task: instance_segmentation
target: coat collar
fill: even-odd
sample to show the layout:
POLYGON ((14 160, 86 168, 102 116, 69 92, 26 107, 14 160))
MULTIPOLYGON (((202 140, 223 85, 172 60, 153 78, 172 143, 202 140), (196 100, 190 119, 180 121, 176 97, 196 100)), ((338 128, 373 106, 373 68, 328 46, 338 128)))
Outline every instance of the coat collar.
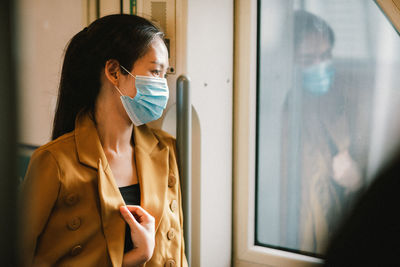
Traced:
MULTIPOLYGON (((114 266, 120 266, 122 262, 123 249, 124 245, 124 230, 125 224, 119 213, 119 207, 125 203, 116 184, 101 144, 95 124, 88 114, 82 114, 76 118, 75 131, 75 136, 78 158, 81 163, 98 170, 98 187, 101 212, 102 225, 108 247, 109 253, 114 266)), ((135 143, 135 156, 141 194, 141 206, 155 218, 156 231, 161 221, 166 201, 166 193, 168 186, 169 160, 169 148, 161 143, 151 130, 145 125, 134 127, 133 136, 135 143)))
MULTIPOLYGON (((108 163, 103 150, 101 144, 97 131, 96 127, 91 117, 87 114, 81 114, 77 116, 75 124, 75 137, 78 154, 78 157, 80 162, 93 168, 98 168, 98 159, 107 164, 103 168, 108 168, 108 163)), ((134 130, 133 134, 135 143, 135 146, 140 147, 146 154, 151 154, 159 142, 158 140, 149 128, 145 125, 142 125, 138 127, 134 126, 134 130)))
POLYGON ((95 125, 93 121, 88 114, 79 114, 76 119, 75 126, 75 139, 78 156, 79 161, 84 164, 93 168, 97 169, 99 158, 105 165, 101 167, 108 168, 108 163, 103 150, 101 144, 95 125))

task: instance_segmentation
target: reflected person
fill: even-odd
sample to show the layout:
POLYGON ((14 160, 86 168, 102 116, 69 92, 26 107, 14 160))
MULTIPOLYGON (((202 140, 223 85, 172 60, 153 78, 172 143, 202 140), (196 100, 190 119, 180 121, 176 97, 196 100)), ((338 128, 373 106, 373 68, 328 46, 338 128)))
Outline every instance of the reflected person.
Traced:
POLYGON ((165 76, 168 66, 168 55, 162 32, 148 20, 133 15, 110 15, 96 20, 73 37, 68 45, 62 69, 58 101, 54 122, 52 141, 36 150, 31 159, 21 191, 21 222, 23 231, 21 243, 22 266, 138 266, 145 263, 149 266, 187 266, 184 250, 181 199, 174 137, 162 131, 149 128, 145 123, 158 119, 166 106, 169 94, 165 76))
POLYGON ((336 220, 343 212, 346 199, 361 186, 361 176, 359 164, 355 160, 352 154, 352 142, 349 127, 348 114, 352 112, 351 107, 345 106, 346 93, 335 87, 335 69, 332 59, 332 51, 335 41, 334 33, 331 27, 320 17, 305 11, 296 11, 294 15, 294 48, 296 87, 297 93, 289 94, 288 111, 297 113, 296 118, 288 121, 288 131, 299 131, 299 157, 300 191, 299 228, 298 245, 300 250, 320 254, 324 251, 326 243, 336 224, 336 220))

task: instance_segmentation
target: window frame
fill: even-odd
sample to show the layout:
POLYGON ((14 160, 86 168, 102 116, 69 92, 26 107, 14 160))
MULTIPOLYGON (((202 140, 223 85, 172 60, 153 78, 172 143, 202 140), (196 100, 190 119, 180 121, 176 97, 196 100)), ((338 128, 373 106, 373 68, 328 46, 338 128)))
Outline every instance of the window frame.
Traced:
POLYGON ((381 10, 383 14, 387 17, 398 34, 400 34, 400 22, 399 18, 400 12, 400 0, 394 0, 390 1, 382 0, 374 0, 377 5, 381 10))
POLYGON ((256 171, 256 144, 257 80, 257 44, 258 0, 235 0, 235 31, 234 80, 234 119, 233 158, 234 192, 233 205, 233 238, 233 258, 234 266, 297 266, 322 266, 322 259, 286 251, 255 245, 256 171))

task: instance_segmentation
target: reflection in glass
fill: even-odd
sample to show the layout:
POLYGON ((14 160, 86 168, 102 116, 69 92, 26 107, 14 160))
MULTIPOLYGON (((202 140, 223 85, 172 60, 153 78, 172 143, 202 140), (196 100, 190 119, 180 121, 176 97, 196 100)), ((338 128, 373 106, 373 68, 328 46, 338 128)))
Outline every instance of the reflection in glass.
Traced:
MULTIPOLYGON (((392 37, 395 32, 374 3, 359 0, 347 1, 324 1, 324 6, 318 1, 295 1, 293 6, 288 6, 287 1, 260 1, 259 34, 258 104, 257 131, 257 183, 256 244, 322 256, 327 243, 335 228, 351 206, 358 193, 366 187, 372 170, 380 162, 375 155, 387 152, 374 150, 374 147, 389 146, 384 134, 396 131, 393 127, 379 133, 372 131, 373 127, 381 126, 383 121, 396 120, 389 112, 383 116, 379 110, 384 102, 382 91, 395 85, 395 75, 385 76, 394 83, 386 82, 385 87, 380 83, 383 70, 398 68, 399 54, 393 53, 387 56, 388 51, 382 51, 377 37, 373 30, 379 29, 386 35, 382 36, 395 47, 400 47, 400 40, 392 37)), ((392 93, 391 98, 400 99, 400 95, 392 93)), ((390 108, 385 102, 385 109, 390 108)))

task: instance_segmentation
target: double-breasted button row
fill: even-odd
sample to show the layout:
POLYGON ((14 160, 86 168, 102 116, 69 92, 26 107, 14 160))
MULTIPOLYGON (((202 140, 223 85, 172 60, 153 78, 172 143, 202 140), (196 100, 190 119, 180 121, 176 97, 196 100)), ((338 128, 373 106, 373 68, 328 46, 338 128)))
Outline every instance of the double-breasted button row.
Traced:
POLYGON ((67 195, 66 195, 64 199, 65 203, 70 206, 75 205, 77 202, 78 204, 79 199, 79 195, 75 193, 71 193, 67 195))
MULTIPOLYGON (((168 185, 170 188, 174 187, 176 183, 176 179, 175 175, 171 173, 168 178, 168 185)), ((178 204, 176 200, 172 200, 169 205, 170 209, 172 212, 176 212, 178 208, 178 204)), ((175 230, 173 229, 171 229, 167 232, 167 236, 168 240, 171 240, 175 238, 175 230)), ((176 265, 174 260, 170 259, 165 264, 165 266, 172 267, 176 265)))
POLYGON ((71 256, 75 256, 81 253, 83 249, 82 245, 77 245, 75 246, 71 249, 70 254, 71 256))
POLYGON ((176 262, 172 259, 168 259, 165 263, 164 267, 175 267, 176 266, 176 262))
POLYGON ((79 217, 75 217, 73 218, 67 222, 67 225, 68 229, 73 231, 78 229, 81 225, 81 219, 79 217))

